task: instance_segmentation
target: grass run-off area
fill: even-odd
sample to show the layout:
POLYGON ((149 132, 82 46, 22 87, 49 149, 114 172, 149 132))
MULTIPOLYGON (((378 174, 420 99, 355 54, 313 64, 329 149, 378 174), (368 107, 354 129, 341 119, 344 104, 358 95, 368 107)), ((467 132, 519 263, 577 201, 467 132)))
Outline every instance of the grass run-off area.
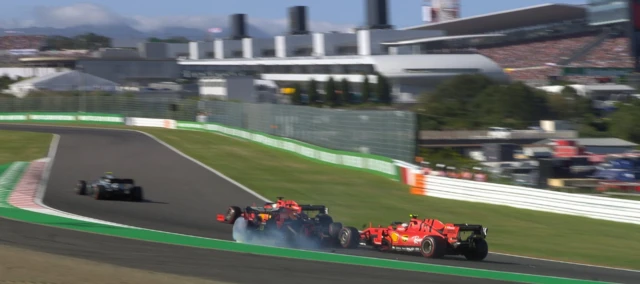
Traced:
POLYGON ((0 165, 10 163, 16 161, 30 161, 46 157, 53 135, 48 133, 25 132, 0 130, 0 165))
POLYGON ((382 177, 353 170, 348 170, 310 161, 286 152, 250 142, 211 133, 191 131, 144 128, 135 128, 153 135, 192 157, 197 159, 268 198, 274 200, 278 195, 305 203, 326 204, 335 220, 360 228, 365 223, 388 225, 391 221, 403 221, 408 219, 410 214, 439 219, 446 222, 481 224, 489 228, 488 240, 491 252, 498 252, 590 264, 639 269, 638 254, 640 247, 640 226, 566 215, 547 213, 479 203, 457 201, 423 196, 410 195, 408 187, 382 177))
POLYGON ((489 227, 488 241, 492 251, 592 264, 633 268, 640 268, 637 252, 640 248, 640 226, 558 214, 554 214, 485 204, 411 195, 407 186, 385 178, 353 170, 346 170, 319 163, 315 163, 288 153, 257 144, 210 133, 190 131, 153 129, 145 128, 146 132, 152 134, 190 156, 197 159, 268 198, 274 200, 279 196, 295 199, 302 203, 327 204, 334 219, 359 228, 365 223, 388 225, 391 221, 403 221, 408 219, 410 214, 440 219, 445 222, 474 223, 489 227))

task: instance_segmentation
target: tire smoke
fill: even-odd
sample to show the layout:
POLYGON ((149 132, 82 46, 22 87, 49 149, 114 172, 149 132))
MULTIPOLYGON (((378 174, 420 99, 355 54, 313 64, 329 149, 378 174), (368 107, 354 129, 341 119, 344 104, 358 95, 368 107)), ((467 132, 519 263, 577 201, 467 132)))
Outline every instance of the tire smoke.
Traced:
POLYGON ((233 225, 232 232, 232 236, 233 240, 240 243, 244 243, 256 245, 275 247, 311 250, 321 250, 322 248, 319 242, 310 239, 299 235, 297 236, 292 232, 282 232, 288 228, 284 228, 281 230, 255 231, 252 229, 248 229, 249 222, 243 217, 239 217, 233 225))

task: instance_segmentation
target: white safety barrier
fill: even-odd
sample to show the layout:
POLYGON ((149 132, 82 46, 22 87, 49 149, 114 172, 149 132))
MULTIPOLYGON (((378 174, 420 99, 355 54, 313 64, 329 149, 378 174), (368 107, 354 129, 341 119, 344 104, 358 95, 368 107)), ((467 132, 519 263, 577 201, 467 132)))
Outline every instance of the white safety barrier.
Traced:
POLYGON ((423 190, 412 190, 412 193, 441 198, 509 206, 518 208, 587 217, 604 220, 627 223, 640 224, 640 201, 628 200, 551 191, 532 188, 491 183, 470 181, 429 175, 421 175, 413 185, 421 188, 423 190))
POLYGON ((175 120, 167 119, 144 118, 134 117, 127 117, 125 124, 131 126, 152 127, 156 127, 172 129, 176 129, 176 124, 177 124, 175 120))

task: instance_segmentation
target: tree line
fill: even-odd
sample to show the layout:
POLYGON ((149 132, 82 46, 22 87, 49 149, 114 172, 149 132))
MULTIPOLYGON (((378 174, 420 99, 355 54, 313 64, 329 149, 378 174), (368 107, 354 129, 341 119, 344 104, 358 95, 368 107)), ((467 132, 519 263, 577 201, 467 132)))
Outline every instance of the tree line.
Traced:
POLYGON ((352 88, 352 83, 345 78, 339 81, 337 81, 332 77, 320 87, 321 83, 313 79, 308 82, 305 87, 301 83, 296 83, 291 87, 295 90, 291 96, 291 103, 295 105, 306 105, 319 107, 322 106, 328 106, 334 108, 350 105, 368 104, 369 103, 387 105, 391 105, 393 102, 391 84, 387 78, 379 73, 376 73, 377 83, 371 83, 368 75, 363 74, 363 80, 361 84, 359 92, 355 92, 354 88, 352 88), (321 87, 323 87, 323 93, 320 92, 321 87))
POLYGON ((190 41, 189 39, 183 36, 175 36, 173 37, 165 38, 151 37, 147 39, 148 42, 163 43, 189 43, 190 41))
POLYGON ((57 35, 48 37, 45 42, 45 46, 41 49, 44 51, 51 50, 78 49, 97 50, 101 48, 105 48, 112 47, 112 42, 111 38, 103 36, 98 34, 92 33, 87 33, 69 37, 57 35))
POLYGON ((581 96, 571 86, 566 86, 560 94, 555 94, 531 87, 521 82, 515 82, 507 84, 500 84, 482 75, 459 75, 439 85, 433 92, 422 96, 416 109, 419 119, 420 128, 424 130, 470 130, 485 129, 492 126, 520 129, 539 125, 539 120, 563 120, 573 122, 582 137, 614 137, 640 143, 640 100, 634 99, 620 102, 611 110, 594 107, 594 103, 590 98, 581 96))

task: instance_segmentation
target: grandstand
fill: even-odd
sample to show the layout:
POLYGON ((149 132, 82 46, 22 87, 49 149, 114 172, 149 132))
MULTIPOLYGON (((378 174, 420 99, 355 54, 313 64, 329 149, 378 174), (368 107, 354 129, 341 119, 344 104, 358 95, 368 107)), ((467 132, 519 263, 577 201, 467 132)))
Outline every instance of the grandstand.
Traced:
POLYGON ((20 56, 24 56, 33 55, 37 54, 39 49, 45 44, 46 36, 36 35, 6 35, 4 36, 0 36, 0 66, 5 66, 18 65, 20 56))
POLYGON ((629 38, 626 33, 628 21, 624 19, 595 25, 589 19, 589 6, 579 5, 545 4, 472 17, 456 19, 451 21, 406 28, 408 30, 444 30, 448 36, 470 34, 499 34, 503 36, 496 37, 471 37, 458 40, 451 38, 436 42, 425 43, 421 47, 422 53, 439 53, 445 50, 462 53, 475 52, 485 55, 499 64, 513 80, 523 81, 533 86, 546 85, 557 79, 586 83, 604 82, 602 76, 563 76, 563 68, 568 67, 609 68, 633 68, 633 59, 631 55, 629 38))
MULTIPOLYGON (((101 73, 96 75, 104 77, 107 70, 125 69, 146 70, 150 68, 122 68, 122 61, 131 61, 136 57, 176 62, 177 53, 190 58, 177 60, 176 67, 167 67, 167 74, 178 73, 175 69, 192 74, 202 74, 204 70, 225 68, 230 66, 232 70, 246 68, 245 63, 252 60, 263 65, 272 63, 276 59, 302 59, 306 56, 391 55, 410 53, 435 54, 481 54, 499 65, 511 79, 525 82, 533 86, 549 85, 559 79, 584 84, 600 83, 614 80, 620 75, 611 75, 609 71, 597 72, 603 68, 612 68, 624 72, 635 67, 631 53, 625 8, 613 0, 594 0, 585 5, 546 4, 464 18, 426 24, 397 30, 372 28, 371 32, 359 30, 355 33, 341 34, 337 33, 319 34, 304 29, 293 34, 264 39, 252 39, 245 34, 243 39, 218 39, 215 44, 203 42, 183 44, 143 43, 138 48, 139 57, 125 54, 119 62, 101 62, 101 73), (359 37, 368 38, 369 43, 359 48, 359 37), (589 68, 591 72, 568 72, 572 69, 589 68), (212 65, 205 68, 201 64, 212 65)), ((81 54, 74 51, 36 52, 19 62, 17 57, 29 50, 38 50, 44 43, 44 36, 9 35, 0 38, 0 55, 2 62, 26 66, 75 68, 74 58, 83 59, 87 72, 93 73, 91 65, 99 58, 105 59, 112 56, 81 54)), ((438 58, 438 60, 419 60, 419 63, 430 64, 437 61, 442 66, 454 64, 455 60, 444 60, 452 56, 433 56, 424 58, 438 58)), ((418 92, 415 82, 409 82, 399 91, 418 92)), ((284 73, 311 73, 294 68, 284 73)), ((433 65, 430 70, 452 70, 433 65)), ((420 83, 432 85, 436 83, 420 79, 420 83)), ((270 67, 268 72, 258 68, 261 73, 275 73, 270 67)), ((232 22, 236 25, 244 24, 241 20, 232 22)), ((147 74, 135 74, 139 77, 151 76, 147 74)), ((393 82, 395 86, 401 85, 398 80, 393 82)), ((108 78, 115 81, 120 78, 108 78)), ((290 74, 283 77, 291 78, 290 74)))

